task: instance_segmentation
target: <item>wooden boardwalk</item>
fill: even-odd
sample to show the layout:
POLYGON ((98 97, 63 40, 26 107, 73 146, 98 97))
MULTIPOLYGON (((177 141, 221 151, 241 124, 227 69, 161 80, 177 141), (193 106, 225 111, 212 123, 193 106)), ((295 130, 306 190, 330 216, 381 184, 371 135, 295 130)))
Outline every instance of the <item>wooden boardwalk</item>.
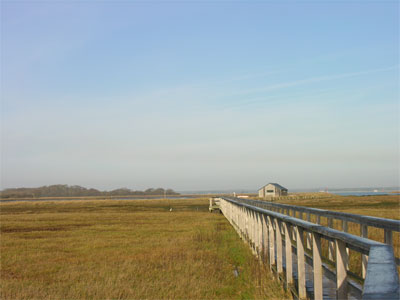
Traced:
POLYGON ((210 198, 209 209, 210 212, 212 212, 216 211, 220 212, 220 198, 210 198))
POLYGON ((238 233, 250 246, 255 254, 273 270, 286 286, 297 297, 301 299, 309 298, 314 299, 399 299, 400 295, 399 281, 392 243, 392 231, 400 231, 400 221, 299 207, 287 205, 283 207, 277 207, 268 202, 235 198, 221 197, 210 200, 210 212, 219 200, 219 208, 238 233), (303 219, 303 212, 306 212, 308 220, 311 213, 315 213, 318 221, 323 216, 329 219, 337 218, 345 224, 350 221, 360 223, 361 233, 368 232, 368 226, 376 227, 384 229, 386 244, 350 234, 346 232, 323 226, 303 219), (362 277, 357 277, 356 272, 350 268, 349 259, 349 249, 362 254, 362 277), (294 216, 290 216, 290 212, 294 212, 294 216), (300 212, 296 218, 296 211, 300 212))

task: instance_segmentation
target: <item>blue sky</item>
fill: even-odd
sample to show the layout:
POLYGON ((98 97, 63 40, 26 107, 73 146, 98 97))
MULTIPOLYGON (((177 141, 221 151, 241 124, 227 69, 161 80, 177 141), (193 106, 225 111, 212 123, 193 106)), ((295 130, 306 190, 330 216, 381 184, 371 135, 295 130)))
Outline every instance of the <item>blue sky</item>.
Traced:
POLYGON ((395 1, 309 1, 305 2, 153 1, 1 1, 1 187, 37 186, 61 183, 106 189, 121 187, 136 189, 162 186, 178 190, 255 189, 268 182, 278 182, 289 188, 383 186, 399 186, 399 3, 395 1))

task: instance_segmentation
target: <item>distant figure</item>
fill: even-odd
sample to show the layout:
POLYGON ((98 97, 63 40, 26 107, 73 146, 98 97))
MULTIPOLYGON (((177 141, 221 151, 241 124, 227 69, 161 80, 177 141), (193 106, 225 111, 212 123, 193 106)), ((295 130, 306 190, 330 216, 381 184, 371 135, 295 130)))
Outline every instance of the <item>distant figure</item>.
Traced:
POLYGON ((172 212, 172 208, 171 207, 169 211, 172 212))

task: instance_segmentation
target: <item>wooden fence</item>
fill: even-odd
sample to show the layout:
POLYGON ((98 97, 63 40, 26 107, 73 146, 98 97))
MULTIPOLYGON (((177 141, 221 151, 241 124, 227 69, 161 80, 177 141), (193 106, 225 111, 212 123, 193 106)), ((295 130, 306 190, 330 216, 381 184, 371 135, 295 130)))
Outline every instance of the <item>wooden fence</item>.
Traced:
MULTIPOLYGON (((367 299, 399 299, 400 295, 399 288, 399 279, 392 246, 314 223, 291 216, 250 204, 252 200, 222 197, 219 198, 221 211, 242 238, 248 242, 256 255, 270 266, 285 283, 288 288, 294 291, 301 300, 307 297, 305 265, 307 263, 312 266, 313 282, 312 294, 314 299, 323 299, 323 273, 333 275, 336 282, 336 299, 347 299, 350 292, 358 298, 367 299), (365 262, 365 281, 358 283, 350 278, 349 259, 348 249, 369 257, 365 262), (330 259, 323 256, 322 247, 322 240, 326 240, 335 247, 330 255, 337 254, 331 259, 335 265, 333 272, 325 262, 330 259), (307 253, 307 248, 304 243, 311 237, 311 253, 307 253), (296 283, 293 279, 296 274, 296 283)), ((298 211, 298 207, 288 205, 279 209, 298 211)), ((350 221, 361 220, 356 218, 344 219, 344 215, 340 215, 340 220, 350 221)), ((367 223, 366 226, 373 226, 377 224, 367 223)), ((335 215, 327 215, 332 218, 335 215)))

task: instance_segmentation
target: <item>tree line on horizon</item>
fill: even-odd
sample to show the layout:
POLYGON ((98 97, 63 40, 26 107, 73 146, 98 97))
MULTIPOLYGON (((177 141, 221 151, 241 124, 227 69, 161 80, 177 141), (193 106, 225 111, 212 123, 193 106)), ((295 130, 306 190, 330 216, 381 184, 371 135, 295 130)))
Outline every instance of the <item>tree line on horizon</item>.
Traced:
POLYGON ((35 188, 11 188, 5 189, 0 192, 1 198, 25 198, 48 197, 71 197, 94 196, 134 196, 139 195, 178 195, 180 194, 171 189, 155 188, 150 188, 143 191, 137 190, 132 190, 128 188, 122 188, 116 189, 109 191, 100 191, 96 189, 92 188, 87 188, 76 185, 71 186, 59 184, 57 185, 44 186, 35 188))

